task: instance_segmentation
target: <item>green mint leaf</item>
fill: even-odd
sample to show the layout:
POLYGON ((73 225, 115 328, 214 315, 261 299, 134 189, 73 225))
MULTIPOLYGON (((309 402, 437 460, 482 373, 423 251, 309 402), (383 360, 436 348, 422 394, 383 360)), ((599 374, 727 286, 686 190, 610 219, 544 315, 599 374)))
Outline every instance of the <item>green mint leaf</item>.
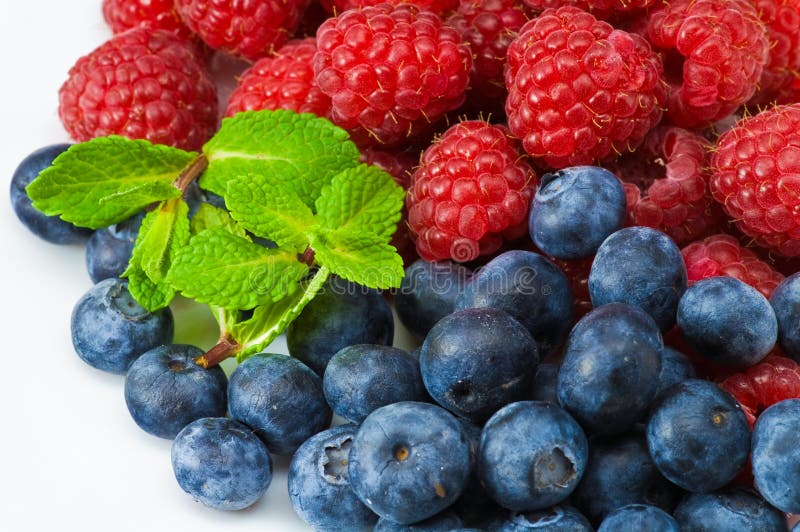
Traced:
POLYGON ((192 238, 173 263, 167 278, 168 282, 186 296, 199 302, 229 309, 247 309, 278 300, 298 289, 298 282, 307 272, 308 268, 305 264, 298 262, 296 254, 278 249, 269 249, 254 243, 243 237, 232 234, 222 226, 205 230, 192 238))
POLYGON ((344 170, 333 178, 329 186, 325 187, 316 202, 317 218, 321 226, 329 230, 340 230, 350 233, 372 233, 381 237, 386 244, 390 241, 400 217, 404 198, 404 191, 389 174, 375 166, 362 165, 344 170))
POLYGON ((190 225, 188 217, 189 206, 180 197, 162 202, 155 210, 148 213, 143 220, 132 254, 131 262, 137 264, 150 280, 159 284, 166 276, 172 262, 189 240, 190 234, 190 225))
POLYGON ((292 189, 286 188, 278 177, 269 175, 248 175, 229 182, 226 198, 226 203, 231 211, 231 216, 248 230, 258 236, 275 241, 281 247, 301 252, 308 246, 308 238, 306 234, 309 228, 316 224, 312 211, 292 189))
POLYGON ((143 270, 137 265, 130 265, 123 275, 128 278, 129 291, 136 301, 146 309, 151 312, 168 306, 174 297, 176 292, 170 285, 164 282, 155 283, 149 279, 143 270))
POLYGON ((221 130, 202 148, 210 164, 200 180, 201 187, 226 197, 228 182, 243 175, 252 174, 273 176, 293 189, 310 208, 322 190, 339 171, 358 165, 360 153, 345 131, 325 119, 309 114, 301 114, 285 110, 263 110, 238 113, 230 118, 223 119, 221 130))
POLYGON ((382 236, 356 231, 347 231, 343 230, 331 231, 322 229, 311 233, 311 245, 315 253, 315 260, 329 268, 331 272, 350 281, 372 288, 385 289, 399 287, 404 274, 402 259, 394 247, 386 243, 382 236))
POLYGON ((135 214, 151 203, 180 196, 182 192, 172 184, 184 169, 196 158, 197 154, 166 146, 152 144, 144 140, 132 140, 116 136, 98 138, 74 145, 62 154, 29 185, 26 190, 36 208, 48 215, 60 215, 62 219, 77 225, 96 229, 119 222, 135 214))
POLYGON ((227 211, 216 207, 207 203, 201 203, 197 211, 191 220, 191 230, 192 234, 197 234, 207 229, 215 227, 223 227, 229 232, 238 236, 246 237, 246 233, 245 229, 235 222, 227 211))

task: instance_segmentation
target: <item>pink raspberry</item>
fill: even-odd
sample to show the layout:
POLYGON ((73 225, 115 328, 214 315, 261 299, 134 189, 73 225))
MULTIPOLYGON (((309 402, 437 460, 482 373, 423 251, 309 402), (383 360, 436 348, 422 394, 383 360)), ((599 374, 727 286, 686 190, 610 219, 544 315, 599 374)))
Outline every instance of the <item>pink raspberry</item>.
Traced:
POLYGON ((616 29, 577 8, 568 6, 545 12, 525 25, 508 49, 508 66, 505 77, 509 95, 505 105, 510 131, 522 139, 525 151, 544 165, 555 168, 593 163, 614 157, 623 152, 634 150, 661 118, 666 86, 661 78, 661 62, 645 40, 638 36, 616 29))
POLYGON ((797 102, 796 97, 800 96, 800 0, 754 0, 759 16, 767 28, 769 40, 769 59, 763 71, 757 92, 749 103, 763 106, 773 102, 780 104, 797 102))
POLYGON ((389 3, 393 5, 398 5, 404 3, 408 3, 433 12, 439 15, 442 15, 454 9, 458 5, 458 0, 322 0, 323 6, 331 13, 340 14, 347 10, 376 5, 383 3, 389 3))
POLYGON ((427 260, 451 259, 460 262, 471 261, 482 255, 488 255, 498 250, 505 240, 519 237, 527 232, 527 214, 538 179, 529 164, 521 157, 517 142, 510 137, 505 127, 476 120, 459 123, 451 127, 423 153, 419 167, 414 172, 406 200, 409 211, 409 223, 420 256, 427 260))
POLYGON ((317 83, 321 90, 332 98, 332 121, 348 131, 361 146, 378 143, 388 145, 396 144, 428 128, 429 124, 464 102, 472 62, 470 53, 457 31, 444 25, 437 15, 410 4, 393 5, 381 4, 377 6, 349 10, 322 23, 317 33, 317 52, 314 59, 314 69, 317 83))
POLYGON ((193 37, 193 33, 183 23, 177 12, 174 0, 102 0, 102 10, 104 18, 115 34, 120 33, 135 27, 143 27, 151 30, 160 29, 168 30, 184 38, 189 39, 193 37))

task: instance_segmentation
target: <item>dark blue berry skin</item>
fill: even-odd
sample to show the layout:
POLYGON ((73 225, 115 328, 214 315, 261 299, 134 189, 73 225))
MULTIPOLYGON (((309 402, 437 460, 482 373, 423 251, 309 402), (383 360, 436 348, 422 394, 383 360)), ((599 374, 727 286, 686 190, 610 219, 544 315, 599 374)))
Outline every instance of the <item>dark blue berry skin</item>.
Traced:
POLYGON ((19 220, 32 232, 39 237, 54 244, 70 244, 84 242, 91 234, 91 230, 80 228, 62 220, 57 216, 47 216, 35 208, 24 189, 38 176, 41 171, 50 166, 55 158, 69 148, 71 144, 55 144, 38 149, 23 159, 16 169, 11 180, 10 189, 11 204, 19 220))
POLYGON ((562 502, 575 490, 585 470, 588 457, 588 442, 582 429, 570 415, 558 406, 543 402, 521 401, 505 406, 489 419, 483 429, 479 452, 478 469, 482 483, 492 497, 503 507, 517 511, 539 510, 562 502))
POLYGON ((144 214, 140 213, 118 224, 98 230, 88 239, 85 258, 87 270, 92 282, 97 283, 105 279, 120 277, 127 268, 144 214))
POLYGON ((792 532, 800 532, 800 521, 798 521, 793 527, 791 531, 792 532))
POLYGON ((125 401, 131 415, 138 426, 150 434, 167 439, 173 439, 183 427, 195 420, 208 417, 224 417, 227 413, 227 402, 226 398, 227 378, 219 366, 206 369, 195 364, 194 359, 202 355, 203 351, 191 345, 172 344, 157 347, 143 354, 131 364, 125 379, 125 401))
POLYGON ((201 503, 212 508, 226 510, 239 510, 252 505, 264 494, 272 479, 272 459, 263 443, 246 425, 228 418, 203 418, 188 425, 177 435, 172 446, 172 462, 174 474, 181 488, 201 503))
POLYGON ((462 529, 462 521, 454 512, 447 510, 432 517, 416 523, 406 525, 395 523, 388 519, 384 518, 379 519, 372 532, 452 532, 462 529))
POLYGON ((249 425, 264 442, 271 453, 285 455, 293 453, 302 443, 315 434, 329 427, 332 415, 324 397, 321 379, 300 361, 284 355, 263 353, 252 356, 239 365, 230 376, 228 387, 228 406, 231 417, 249 425))
POLYGON ((755 492, 738 488, 725 488, 727 489, 705 494, 691 494, 684 498, 673 514, 682 532, 739 531, 778 532, 787 532, 786 516, 771 506, 755 492))
POLYGON ((565 260, 588 258, 595 254, 598 248, 609 235, 623 227, 627 215, 625 191, 619 179, 606 169, 594 166, 579 166, 566 168, 542 176, 540 185, 533 200, 529 217, 529 229, 531 237, 538 248, 550 256, 565 260))
POLYGON ((595 523, 599 523, 610 513, 618 508, 631 504, 645 504, 658 507, 668 512, 672 511, 682 495, 682 490, 664 478, 658 470, 649 454, 645 437, 636 431, 613 439, 591 438, 588 465, 586 471, 572 498, 573 504, 595 523))
POLYGON ((292 458, 288 475, 288 488, 290 501, 295 511, 307 524, 320 531, 361 530, 370 529, 377 522, 377 516, 360 501, 350 487, 347 464, 351 445, 358 427, 351 424, 347 424, 328 429, 313 436, 300 446, 292 458))
POLYGON ((172 343, 174 324, 171 312, 168 307, 151 313, 139 305, 129 293, 127 280, 118 279, 108 279, 95 285, 80 299, 74 308, 71 319, 71 330, 73 345, 80 358, 90 365, 98 369, 119 374, 125 373, 133 361, 143 353, 157 346, 172 343))
POLYGON ((455 302, 471 275, 471 271, 462 265, 449 262, 429 262, 419 259, 407 267, 399 291, 395 294, 394 303, 400 321, 419 339, 424 339, 428 332, 436 323, 454 310, 455 302))
POLYGON ((513 250, 497 256, 476 273, 456 301, 455 310, 492 307, 504 310, 526 327, 536 341, 542 358, 546 357, 562 345, 567 336, 573 317, 572 291, 568 280, 564 274, 553 262, 541 255, 532 252, 513 250))
POLYGON ((334 413, 352 422, 360 423, 369 413, 382 406, 402 401, 426 401, 427 396, 420 373, 419 361, 403 350, 387 346, 370 344, 359 344, 343 348, 330 360, 323 377, 323 390, 327 401, 334 413))
POLYGON ((290 354, 303 362, 320 376, 324 374, 325 368, 334 354, 344 347, 357 344, 369 344, 392 345, 394 333, 394 322, 390 307, 377 291, 368 289, 339 278, 333 278, 326 283, 320 292, 304 309, 298 318, 291 323, 286 332, 287 344, 290 354))
POLYGON ((644 531, 653 532, 681 532, 678 524, 673 517, 659 508, 642 504, 632 504, 617 509, 610 513, 603 521, 598 529, 598 532, 640 532, 644 531))
POLYGON ((350 453, 349 472, 351 486, 362 502, 381 517, 400 524, 412 524, 434 516, 455 502, 465 487, 470 471, 470 452, 468 438, 458 421, 444 409, 432 404, 415 402, 400 402, 377 409, 364 420, 354 438, 350 453))
POLYGON ((539 359, 536 342, 522 325, 503 310, 488 308, 471 308, 455 312, 438 322, 429 333, 422 347, 420 358, 420 366, 425 387, 433 399, 453 413, 479 423, 484 421, 500 408, 508 403, 527 398, 539 359))
POLYGON ((779 402, 766 409, 758 418, 754 429, 752 443, 752 465, 756 488, 770 504, 787 513, 800 513, 800 438, 800 399, 792 399, 779 402))
POLYGON ((720 276, 701 280, 688 288, 681 299, 678 309, 677 323, 687 343, 705 358, 717 364, 739 367, 748 367, 761 361, 772 349, 777 341, 778 325, 775 314, 767 299, 755 289, 733 277, 720 276))
POLYGON ((507 519, 491 530, 499 532, 593 532, 593 528, 585 516, 571 506, 561 505, 541 510, 521 513, 512 512, 507 519))
POLYGON ((457 418, 465 432, 469 442, 470 452, 471 471, 465 488, 460 497, 451 508, 455 510, 464 523, 472 525, 483 524, 487 517, 498 511, 498 507, 488 494, 479 479, 477 467, 478 454, 482 429, 481 427, 463 418, 457 418))
POLYGON ((560 404, 575 417, 589 432, 607 435, 623 433, 644 417, 658 388, 663 344, 659 330, 652 318, 638 308, 615 302, 595 309, 581 319, 571 332, 557 377, 557 395, 560 404))
POLYGON ((785 353, 796 361, 800 361, 800 273, 795 273, 780 283, 773 292, 769 300, 777 319, 778 327, 778 342, 785 353))
POLYGON ((647 426, 648 449, 657 467, 668 480, 689 491, 697 493, 705 493, 721 488, 733 479, 747 460, 750 450, 750 429, 745 416, 736 400, 714 383, 695 379, 689 379, 673 386, 668 390, 654 409, 647 426))
POLYGON ((543 401, 558 404, 557 393, 557 376, 560 365, 553 363, 540 363, 536 369, 532 388, 533 392, 530 399, 538 401, 543 401))
POLYGON ((653 402, 656 403, 666 390, 673 385, 688 379, 694 378, 697 376, 695 367, 687 356, 672 348, 665 346, 662 355, 662 368, 659 377, 659 383, 655 398, 653 402))
POLYGON ((664 333, 675 324, 678 303, 687 285, 687 275, 684 263, 679 249, 672 239, 665 234, 650 228, 637 226, 621 229, 606 239, 599 248, 592 264, 588 282, 591 300, 594 307, 616 302, 625 303, 638 307, 650 314, 664 333))

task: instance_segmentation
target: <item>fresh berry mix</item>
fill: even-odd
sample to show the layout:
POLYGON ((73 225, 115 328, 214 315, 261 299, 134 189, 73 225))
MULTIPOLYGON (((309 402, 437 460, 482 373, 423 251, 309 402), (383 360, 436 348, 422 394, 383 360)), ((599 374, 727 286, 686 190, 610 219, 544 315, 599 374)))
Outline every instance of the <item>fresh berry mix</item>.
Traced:
POLYGON ((781 401, 800 398, 800 366, 794 361, 785 357, 777 356, 769 356, 764 360, 742 372, 732 375, 720 383, 721 387, 735 398, 741 406, 752 429, 755 424, 757 418, 765 409, 781 401))
POLYGON ((152 30, 162 29, 170 31, 184 38, 188 39, 192 37, 192 33, 181 20, 176 8, 175 0, 102 0, 102 7, 103 17, 115 34, 121 33, 131 28, 140 27, 152 30))
POLYGON ((796 0, 756 0, 758 15, 766 27, 769 40, 769 57, 763 71, 757 92, 749 103, 764 106, 772 103, 783 104, 798 101, 793 97, 800 86, 800 3, 796 0))

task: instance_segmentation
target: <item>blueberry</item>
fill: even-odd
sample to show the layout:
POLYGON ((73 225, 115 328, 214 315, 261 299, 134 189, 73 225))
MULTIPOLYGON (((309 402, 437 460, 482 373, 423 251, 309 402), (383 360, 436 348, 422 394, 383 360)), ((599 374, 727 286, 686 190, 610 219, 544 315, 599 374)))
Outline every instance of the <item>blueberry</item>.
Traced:
POLYGON ((168 307, 152 313, 140 306, 129 293, 127 280, 107 279, 93 286, 78 302, 74 308, 71 319, 71 330, 73 345, 80 358, 95 368, 114 373, 125 373, 135 359, 143 353, 159 345, 171 343, 174 330, 173 316, 168 307))
POLYGON ((703 357, 717 364, 740 367, 749 367, 761 361, 772 349, 777 341, 778 325, 775 314, 766 298, 755 289, 737 279, 722 276, 704 279, 689 287, 681 299, 678 309, 677 323, 687 343, 703 357))
POLYGON ((800 450, 798 446, 800 434, 800 399, 791 399, 779 402, 769 407, 758 417, 754 430, 752 442, 752 465, 756 488, 766 500, 785 513, 800 513, 800 450))
POLYGON ((284 355, 264 353, 252 356, 239 365, 231 375, 228 387, 228 405, 231 417, 249 425, 264 442, 272 454, 291 454, 306 440, 329 426, 332 414, 324 398, 321 379, 302 362, 284 355))
POLYGON ((68 149, 71 144, 56 144, 41 148, 33 152, 24 159, 15 170, 10 185, 10 195, 12 206, 19 220, 31 231, 40 238, 55 244, 69 244, 83 242, 91 235, 91 230, 80 228, 62 220, 57 216, 47 216, 34 207, 25 189, 39 174, 43 170, 50 166, 56 157, 68 149))
POLYGON ((609 435, 625 432, 644 416, 658 388, 663 344, 658 327, 649 315, 635 307, 619 303, 613 303, 595 309, 581 319, 571 332, 557 378, 557 395, 560 404, 575 417, 590 432, 609 435))
POLYGON ((95 231, 88 241, 86 251, 86 267, 92 282, 97 283, 105 279, 120 277, 127 268, 144 214, 140 213, 118 224, 95 231))
POLYGON ((343 348, 330 360, 323 377, 323 388, 326 400, 336 414, 350 421, 360 423, 372 411, 382 406, 402 401, 425 401, 427 397, 421 376, 418 360, 403 350, 381 345, 358 344, 343 348))
POLYGON ((571 506, 561 505, 536 511, 526 512, 512 512, 507 519, 491 530, 498 532, 593 532, 593 528, 585 516, 571 506))
POLYGON ((470 472, 470 450, 466 434, 454 417, 445 410, 432 404, 415 402, 400 402, 377 409, 368 416, 361 425, 351 445, 349 469, 350 481, 354 491, 367 506, 380 516, 400 524, 411 524, 431 517, 451 505, 463 491, 470 472))
POLYGON ((125 399, 129 412, 139 427, 152 435, 170 439, 174 438, 183 427, 195 420, 207 417, 224 417, 227 412, 226 392, 227 379, 220 366, 206 369, 195 364, 194 359, 203 354, 202 350, 190 345, 162 345, 144 353, 131 364, 125 379, 125 399))
POLYGON ((350 345, 361 344, 371 344, 392 345, 394 331, 394 323, 390 307, 378 292, 338 278, 332 278, 324 286, 320 292, 304 309, 298 318, 291 323, 286 332, 287 344, 290 354, 303 362, 322 377, 330 358, 341 349, 350 345))
POLYGON ((590 440, 588 465, 585 473, 572 498, 573 503, 590 519, 595 522, 600 522, 612 511, 629 504, 646 504, 658 507, 669 512, 674 508, 681 496, 682 491, 663 477, 650 457, 644 435, 634 432, 612 439, 594 438, 590 440))
POLYGON ((778 341, 785 353, 796 361, 800 361, 800 317, 800 273, 796 273, 785 279, 774 290, 769 300, 776 316, 778 325, 778 341))
POLYGON ((243 424, 228 418, 202 418, 191 423, 178 433, 172 445, 172 462, 174 474, 181 488, 206 506, 224 510, 239 510, 252 505, 264 494, 272 479, 272 460, 264 444, 254 435, 252 430, 243 424))
POLYGON ((683 381, 697 376, 695 368, 691 361, 685 355, 670 347, 665 347, 662 353, 662 368, 659 377, 659 383, 654 402, 657 402, 666 390, 673 385, 683 381))
POLYGON ((659 508, 642 504, 631 504, 614 510, 606 517, 598 528, 598 532, 640 532, 646 530, 650 532, 681 532, 678 524, 673 517, 659 508))
POLYGON ((292 458, 288 475, 288 488, 290 501, 296 513, 308 524, 316 530, 334 531, 350 529, 360 530, 373 526, 378 517, 360 501, 350 487, 348 472, 349 452, 357 429, 356 425, 348 424, 328 429, 313 436, 300 446, 292 458))
POLYGON ((572 322, 573 314, 572 293, 569 282, 563 272, 551 260, 532 252, 513 250, 497 256, 476 273, 456 301, 455 310, 492 307, 506 311, 526 327, 536 341, 542 358, 552 354, 565 340, 572 322))
POLYGON ((680 503, 673 514, 682 532, 735 531, 785 532, 787 528, 785 516, 753 492, 739 488, 727 488, 717 492, 705 494, 690 494, 680 503))
POLYGON ((607 238, 599 248, 592 264, 588 281, 591 300, 594 307, 616 302, 626 303, 640 308, 652 316, 664 333, 674 325, 679 300, 687 284, 687 273, 680 251, 672 239, 663 233, 647 227, 630 227, 619 230, 607 238))
POLYGON ((558 404, 557 393, 557 376, 560 365, 553 363, 540 363, 536 369, 532 389, 533 391, 530 399, 538 401, 543 401, 558 404))
POLYGON ((578 259, 591 257, 608 236, 623 227, 627 215, 625 190, 617 177, 606 169, 594 166, 576 166, 543 175, 538 189, 533 200, 529 217, 529 232, 536 246, 548 255, 562 259, 578 259))
POLYGON ((731 481, 746 462, 750 451, 750 429, 745 416, 736 400, 714 383, 690 378, 669 388, 654 409, 647 426, 647 439, 649 451, 657 467, 666 478, 686 490, 698 493, 716 490, 731 481))
POLYGON ((518 511, 539 510, 559 503, 567 498, 576 488, 584 472, 588 457, 588 445, 586 437, 578 423, 565 411, 558 406, 542 402, 522 401, 507 405, 492 416, 483 428, 479 453, 478 468, 482 483, 492 497, 503 507, 518 511))
POLYGON ((434 516, 416 523, 406 525, 395 523, 388 519, 384 518, 379 519, 372 532, 453 532, 461 529, 463 523, 459 517, 453 512, 448 509, 434 516))

